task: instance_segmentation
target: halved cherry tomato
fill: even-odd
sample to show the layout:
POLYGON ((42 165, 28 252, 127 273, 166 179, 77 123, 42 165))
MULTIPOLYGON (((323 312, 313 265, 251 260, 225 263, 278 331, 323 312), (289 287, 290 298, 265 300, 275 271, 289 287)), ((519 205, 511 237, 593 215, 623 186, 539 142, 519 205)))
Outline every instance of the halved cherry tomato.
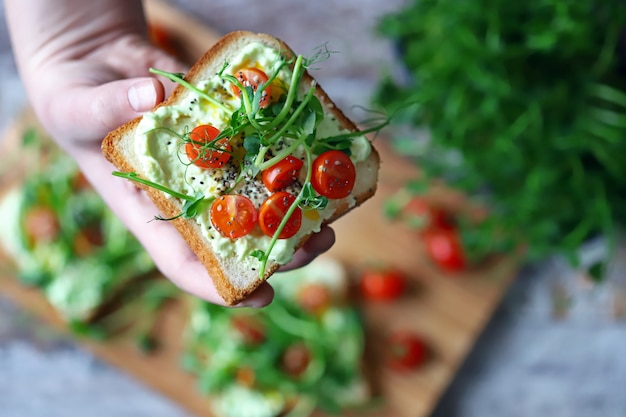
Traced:
POLYGON ((54 241, 58 236, 60 232, 60 226, 58 218, 52 209, 46 206, 34 206, 25 213, 24 222, 24 228, 26 239, 29 245, 32 245, 36 243, 48 243, 54 241))
POLYGON ((416 369, 426 361, 428 354, 428 349, 424 340, 417 335, 406 331, 396 331, 388 339, 386 345, 386 359, 388 366, 397 371, 406 371, 416 369))
POLYGON ((228 138, 223 138, 217 141, 215 139, 220 133, 218 129, 210 125, 200 125, 193 129, 189 136, 190 141, 186 143, 185 150, 188 158, 197 166, 201 168, 222 168, 230 158, 232 147, 228 142, 228 138))
MULTIPOLYGON (((269 80, 268 76, 261 70, 257 68, 251 67, 249 68, 243 68, 236 71, 235 76, 240 83, 245 87, 250 86, 256 92, 259 86, 269 80)), ((269 84, 263 91, 259 103, 261 108, 267 107, 269 105, 271 98, 271 86, 269 84)), ((234 93, 237 97, 241 97, 241 91, 237 86, 233 84, 232 87, 234 93)))
POLYGON ((346 153, 336 150, 331 150, 323 153, 317 157, 313 163, 311 183, 315 191, 321 195, 331 199, 336 199, 343 198, 349 195, 354 186, 356 177, 356 170, 354 165, 350 158, 346 153))
POLYGON ((245 344, 250 345, 258 345, 264 342, 266 338, 265 329, 263 323, 252 315, 241 315, 231 317, 231 325, 239 334, 242 338, 245 344))
POLYGON ((305 285, 297 294, 296 298, 299 306, 304 310, 312 314, 319 314, 324 312, 331 304, 331 294, 329 288, 321 284, 311 283, 312 284, 305 285))
POLYGON ((375 301, 391 301, 400 297, 404 292, 406 288, 406 279, 403 273, 398 270, 389 268, 383 269, 372 269, 364 270, 360 280, 360 287, 362 295, 367 299, 375 301))
MULTIPOLYGON (((289 193, 282 190, 271 195, 262 205, 259 211, 259 225, 264 234, 268 236, 274 236, 280 224, 291 206, 295 202, 295 197, 289 193)), ((279 239, 286 239, 295 235, 300 229, 302 221, 302 211, 298 206, 290 217, 285 226, 278 236, 279 239)))
POLYGON ((71 184, 73 190, 77 191, 81 191, 86 190, 92 188, 91 184, 90 183, 85 176, 81 171, 76 172, 76 176, 72 179, 71 184))
POLYGON ((104 237, 100 225, 96 223, 97 224, 91 224, 85 227, 75 235, 73 243, 73 249, 75 254, 80 257, 88 256, 96 250, 96 249, 104 244, 104 237))
POLYGON ((263 171, 262 178, 265 185, 270 192, 274 192, 279 191, 294 183, 298 178, 300 171, 304 164, 302 160, 291 155, 286 157, 271 167, 263 171))
POLYGON ((449 272, 456 272, 462 270, 466 267, 466 263, 465 256, 458 232, 454 229, 440 229, 431 229, 424 231, 421 235, 426 247, 426 251, 430 258, 442 269, 449 272))
POLYGON ((420 231, 424 231, 428 229, 436 228, 449 229, 453 228, 453 224, 450 215, 442 209, 434 205, 423 198, 417 197, 413 197, 404 207, 402 211, 402 216, 408 223, 410 225, 417 227, 420 231))
POLYGON ((311 360, 311 354, 308 347, 302 343, 296 343, 289 346, 283 353, 281 360, 282 370, 289 375, 296 378, 300 377, 306 370, 311 360))
POLYGON ((256 378, 255 370, 248 366, 243 366, 238 368, 235 374, 235 378, 237 383, 245 387, 252 388, 254 385, 256 378))
POLYGON ((248 198, 242 195, 229 195, 219 196, 213 203, 210 210, 210 219, 212 224, 219 233, 226 237, 233 239, 239 238, 248 234, 252 231, 256 224, 257 220, 257 211, 252 201, 248 198))

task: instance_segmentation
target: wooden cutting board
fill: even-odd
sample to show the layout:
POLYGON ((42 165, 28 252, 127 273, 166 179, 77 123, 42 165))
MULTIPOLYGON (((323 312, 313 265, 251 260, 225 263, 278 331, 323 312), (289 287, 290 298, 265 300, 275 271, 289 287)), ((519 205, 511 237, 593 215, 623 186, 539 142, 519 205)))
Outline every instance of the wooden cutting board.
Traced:
MULTIPOLYGON (((382 204, 401 187, 405 180, 414 176, 416 171, 412 164, 393 154, 382 138, 375 143, 383 158, 377 195, 354 212, 334 224, 337 240, 329 255, 344 262, 355 280, 367 265, 384 263, 395 266, 406 272, 411 281, 411 290, 408 296, 391 305, 365 303, 363 309, 367 328, 369 357, 373 370, 373 378, 385 401, 383 407, 366 415, 375 416, 424 417, 431 412, 480 333, 515 275, 516 265, 512 258, 496 260, 486 267, 453 276, 443 274, 427 260, 419 237, 400 224, 391 224, 383 217, 382 204), (418 371, 400 374, 378 366, 376 360, 384 335, 392 329, 409 329, 420 333, 430 345, 433 354, 428 364, 418 371)), ((178 367, 182 347, 181 333, 186 321, 182 307, 175 305, 163 317, 161 329, 161 348, 151 356, 139 353, 132 342, 124 339, 105 342, 82 341, 86 347, 107 362, 126 371, 198 416, 209 417, 208 400, 197 392, 193 378, 178 367)), ((146 1, 147 10, 150 21, 165 27, 183 46, 183 56, 190 61, 195 60, 218 38, 217 34, 193 19, 161 2, 146 1)), ((62 329, 64 325, 52 315, 40 292, 22 287, 11 276, 0 280, 0 292, 12 298, 29 310, 62 329)), ((35 123, 33 115, 28 113, 15 122, 4 135, 0 156, 9 156, 25 128, 35 123)), ((451 204, 461 203, 462 198, 444 190, 434 196, 451 204)))

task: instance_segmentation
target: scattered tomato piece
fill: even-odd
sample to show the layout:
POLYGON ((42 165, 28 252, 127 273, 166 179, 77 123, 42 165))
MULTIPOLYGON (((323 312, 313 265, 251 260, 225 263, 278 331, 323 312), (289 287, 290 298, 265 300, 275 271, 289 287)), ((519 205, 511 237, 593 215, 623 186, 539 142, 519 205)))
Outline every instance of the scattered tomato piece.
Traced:
POLYGON ((432 229, 422 232, 422 238, 426 247, 426 251, 431 260, 440 268, 448 272, 457 272, 466 268, 466 259, 458 232, 454 229, 432 229))
POLYGON ((360 287, 363 297, 369 300, 378 301, 390 301, 398 299, 406 290, 406 279, 403 273, 395 269, 388 268, 386 269, 375 269, 371 268, 364 271, 360 280, 360 287))
POLYGON ((388 338, 386 346, 386 359, 389 367, 397 371, 407 371, 416 369, 425 363, 428 355, 427 345, 423 339, 417 335, 406 331, 396 331, 388 338))

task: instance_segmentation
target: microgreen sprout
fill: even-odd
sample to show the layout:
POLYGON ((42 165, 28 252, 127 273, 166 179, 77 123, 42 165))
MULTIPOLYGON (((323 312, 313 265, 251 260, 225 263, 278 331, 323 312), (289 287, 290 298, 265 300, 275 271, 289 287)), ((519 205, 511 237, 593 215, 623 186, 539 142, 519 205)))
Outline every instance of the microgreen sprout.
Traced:
POLYGON ((162 76, 171 80, 172 81, 177 83, 194 92, 199 96, 220 108, 228 112, 233 111, 230 107, 219 101, 202 90, 198 88, 184 79, 184 74, 180 73, 173 73, 153 68, 149 68, 149 72, 162 76))
POLYGON ((184 194, 176 191, 157 183, 142 178, 135 172, 126 173, 115 171, 112 175, 123 178, 154 188, 172 196, 173 197, 178 198, 184 201, 181 209, 181 213, 171 218, 163 218, 159 216, 154 217, 157 220, 173 220, 182 217, 186 219, 195 217, 205 210, 215 199, 214 197, 207 197, 198 191, 193 195, 184 194))

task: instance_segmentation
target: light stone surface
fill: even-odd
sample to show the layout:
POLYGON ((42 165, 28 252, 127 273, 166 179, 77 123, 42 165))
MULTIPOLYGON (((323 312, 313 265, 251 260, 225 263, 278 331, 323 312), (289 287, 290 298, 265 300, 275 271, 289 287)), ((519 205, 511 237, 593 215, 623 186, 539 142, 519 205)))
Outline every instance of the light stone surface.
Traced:
MULTIPOLYGON (((496 416, 519 417, 626 417, 626 321, 613 318, 612 310, 615 294, 626 290, 623 277, 602 288, 594 288, 566 269, 549 263, 522 271, 432 417, 473 417, 496 416), (570 304, 566 318, 553 318, 555 302, 570 304)), ((21 312, 9 300, 0 297, 0 417, 73 417, 188 416, 182 410, 117 370, 111 369, 74 344, 21 312)), ((295 1, 279 0, 249 1, 241 0, 175 0, 177 4, 221 32, 243 29, 272 33, 282 38, 298 51, 307 51, 325 42, 342 54, 332 58, 316 76, 331 96, 350 114, 350 105, 367 103, 379 74, 395 69, 393 47, 372 35, 375 23, 380 15, 405 3, 400 0, 295 1)), ((0 24, 0 129, 4 128, 26 103, 24 91, 15 70, 3 17, 0 24)))

